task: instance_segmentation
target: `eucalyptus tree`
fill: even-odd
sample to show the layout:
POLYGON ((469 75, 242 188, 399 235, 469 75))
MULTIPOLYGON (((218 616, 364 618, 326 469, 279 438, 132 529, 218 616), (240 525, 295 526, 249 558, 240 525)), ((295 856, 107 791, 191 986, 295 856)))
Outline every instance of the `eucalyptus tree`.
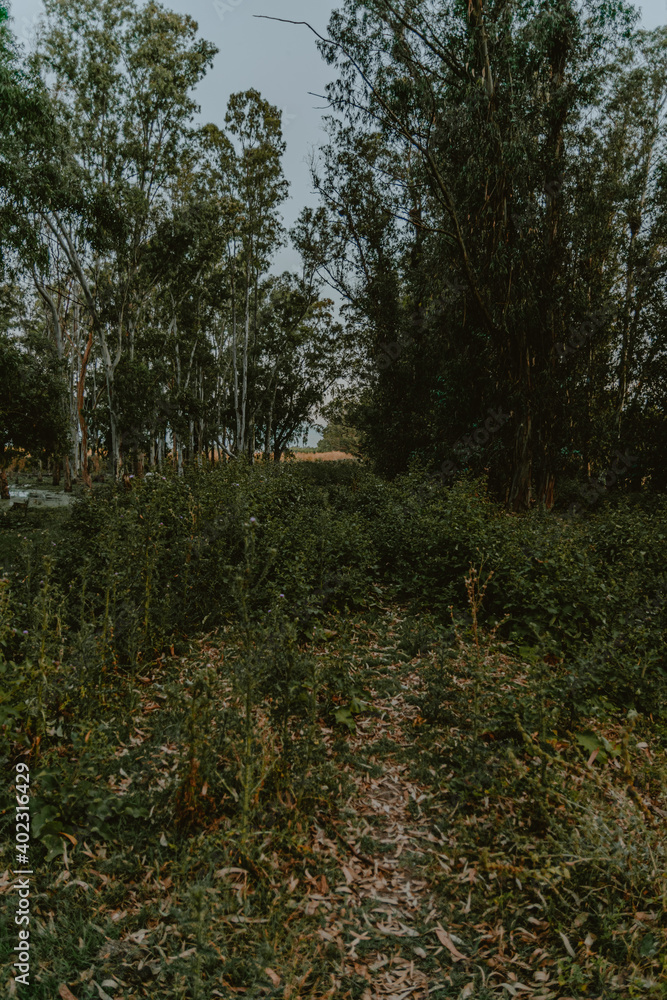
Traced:
POLYGON ((354 331, 336 319, 334 301, 314 294, 315 290, 294 275, 285 274, 269 288, 263 319, 261 352, 263 372, 259 373, 258 387, 263 393, 258 410, 258 422, 263 430, 265 458, 272 449, 275 462, 280 460, 282 452, 312 425, 314 414, 320 409, 338 382, 354 370, 358 351, 354 331))
MULTIPOLYGON (((25 293, 25 274, 41 275, 48 270, 49 254, 43 231, 34 221, 34 208, 49 199, 55 203, 61 196, 59 179, 68 159, 68 143, 66 133, 54 115, 47 91, 37 73, 25 66, 9 29, 7 10, 3 5, 0 9, 0 275, 25 293)), ((62 328, 56 323, 56 366, 48 348, 44 360, 44 394, 47 402, 58 396, 62 412, 54 415, 53 433, 48 435, 44 421, 52 412, 50 404, 46 405, 36 424, 40 429, 33 442, 50 440, 49 449, 54 451, 54 467, 58 467, 61 450, 66 450, 68 434, 63 428, 68 407, 64 394, 58 395, 55 384, 62 390, 62 365, 65 355, 65 340, 57 338, 62 328)), ((34 392, 30 398, 38 399, 34 376, 39 367, 22 348, 10 349, 11 340, 20 337, 20 328, 5 326, 5 359, 13 377, 25 367, 26 387, 32 385, 34 392)), ((14 387, 11 393, 14 404, 6 403, 10 410, 17 400, 33 415, 37 412, 29 398, 14 387)), ((25 445, 30 435, 23 431, 9 436, 25 445)), ((70 406, 70 422, 75 419, 75 406, 70 406)))
POLYGON ((227 142, 217 142, 218 160, 216 165, 223 179, 222 196, 226 198, 230 209, 229 241, 230 311, 232 338, 232 357, 236 424, 234 445, 237 452, 254 452, 254 429, 249 409, 249 366, 257 364, 258 348, 257 325, 260 280, 267 273, 274 254, 284 241, 284 231, 279 209, 288 194, 288 184, 283 175, 282 161, 285 145, 282 134, 281 113, 255 90, 231 95, 225 119, 227 142))
POLYGON ((181 470, 185 454, 193 455, 195 426, 198 439, 203 439, 203 416, 202 403, 204 376, 214 358, 216 311, 227 292, 217 273, 224 231, 216 203, 204 195, 187 162, 171 192, 170 213, 158 224, 144 256, 142 278, 148 290, 148 304, 137 340, 137 363, 142 365, 144 387, 141 418, 135 400, 125 410, 126 439, 131 431, 134 437, 132 444, 150 452, 152 464, 156 459, 156 445, 163 453, 165 432, 169 431, 174 459, 181 470))
MULTIPOLYGON (((589 287, 576 265, 577 218, 586 188, 577 183, 579 153, 598 107, 608 97, 609 81, 639 15, 624 2, 528 0, 513 4, 452 0, 347 0, 332 17, 327 38, 319 41, 324 57, 338 69, 338 80, 327 89, 330 102, 345 126, 356 134, 355 147, 384 145, 385 154, 365 157, 375 174, 374 189, 385 193, 383 204, 403 225, 405 252, 400 262, 405 328, 414 342, 426 334, 420 357, 434 355, 421 390, 428 413, 411 440, 426 458, 436 457, 438 437, 455 437, 484 417, 488 405, 501 405, 512 413, 512 439, 497 449, 497 474, 512 508, 524 509, 533 499, 533 479, 537 482, 536 496, 551 506, 567 407, 557 349, 572 324, 607 303, 604 282, 589 287), (465 402, 454 381, 467 371, 476 377, 465 402)), ((363 171, 335 141, 318 166, 329 233, 345 221, 350 242, 356 242, 355 220, 328 193, 341 190, 340 176, 362 177, 363 171)), ((355 248, 347 275, 368 291, 371 287, 355 248)), ((400 362, 377 375, 378 385, 392 381, 411 352, 405 351, 400 362)), ((605 207, 598 204, 592 210, 598 221, 605 207)), ((412 395, 415 387, 408 379, 405 394, 412 395)))
POLYGON ((258 314, 258 357, 254 370, 252 402, 253 421, 262 433, 264 457, 268 460, 272 453, 277 461, 288 443, 311 421, 315 409, 322 404, 331 385, 348 372, 352 356, 352 345, 350 335, 335 318, 331 300, 321 298, 321 289, 307 269, 301 275, 285 272, 281 276, 268 278, 260 288, 260 306, 258 314))
POLYGON ((599 346, 592 337, 584 375, 594 411, 608 413, 604 434, 609 444, 621 441, 627 407, 641 401, 641 387, 651 381, 647 369, 648 358, 665 357, 665 331, 667 259, 667 28, 650 32, 639 32, 620 54, 609 82, 607 97, 600 110, 597 158, 600 169, 592 174, 592 193, 604 207, 594 234, 589 232, 586 247, 588 271, 606 275, 614 308, 613 338, 603 352, 593 350, 599 346))
POLYGON ((121 442, 114 377, 125 351, 133 360, 137 331, 147 304, 147 289, 140 279, 142 259, 153 231, 169 205, 169 190, 190 135, 191 120, 198 107, 191 94, 211 64, 216 48, 197 36, 197 25, 190 16, 174 14, 153 1, 139 7, 131 0, 94 2, 90 0, 45 0, 46 17, 32 62, 49 85, 58 120, 66 126, 70 141, 70 160, 58 179, 63 195, 59 203, 47 198, 30 207, 48 233, 49 239, 64 254, 80 288, 94 342, 103 362, 112 452, 116 472, 119 466, 121 442))

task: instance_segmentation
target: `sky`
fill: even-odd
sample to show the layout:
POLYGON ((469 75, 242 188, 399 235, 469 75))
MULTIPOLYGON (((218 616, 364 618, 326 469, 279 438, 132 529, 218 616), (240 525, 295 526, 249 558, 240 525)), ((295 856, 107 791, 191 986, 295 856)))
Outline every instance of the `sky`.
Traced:
MULTIPOLYGON (((182 13, 188 13, 198 22, 201 35, 220 49, 214 64, 197 91, 202 120, 222 125, 229 96, 233 93, 254 88, 283 111, 283 125, 287 149, 284 160, 284 171, 290 183, 290 196, 283 213, 287 227, 293 224, 304 206, 316 204, 307 163, 309 153, 323 141, 322 118, 325 101, 311 95, 322 95, 332 72, 319 55, 313 34, 305 27, 259 19, 257 14, 297 21, 306 21, 324 35, 331 11, 342 4, 326 0, 162 0, 165 6, 182 13)), ((31 46, 42 6, 41 0, 10 0, 14 32, 25 45, 31 46)), ((667 0, 646 0, 637 6, 642 10, 642 26, 650 29, 667 23, 667 0)), ((276 270, 299 269, 298 254, 286 247, 276 261, 276 270)))

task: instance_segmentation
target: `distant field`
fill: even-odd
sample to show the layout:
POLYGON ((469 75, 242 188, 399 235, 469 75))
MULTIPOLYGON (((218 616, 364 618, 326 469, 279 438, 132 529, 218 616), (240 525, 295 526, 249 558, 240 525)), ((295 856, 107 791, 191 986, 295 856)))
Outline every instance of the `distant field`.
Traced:
MULTIPOLYGON (((354 456, 340 451, 324 452, 320 453, 312 451, 298 451, 294 453, 294 460, 301 461, 328 461, 355 460, 354 456)), ((281 460, 285 460, 284 454, 281 460)))

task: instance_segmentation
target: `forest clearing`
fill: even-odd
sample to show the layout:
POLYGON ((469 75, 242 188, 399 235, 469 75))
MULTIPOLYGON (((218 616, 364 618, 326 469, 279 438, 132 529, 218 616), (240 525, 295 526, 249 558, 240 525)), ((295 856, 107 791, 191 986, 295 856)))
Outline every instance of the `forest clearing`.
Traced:
POLYGON ((667 29, 654 11, 616 0, 174 0, 22 0, 25 8, 0 0, 0 771, 0 992, 17 1000, 260 1000, 667 1000, 667 29))

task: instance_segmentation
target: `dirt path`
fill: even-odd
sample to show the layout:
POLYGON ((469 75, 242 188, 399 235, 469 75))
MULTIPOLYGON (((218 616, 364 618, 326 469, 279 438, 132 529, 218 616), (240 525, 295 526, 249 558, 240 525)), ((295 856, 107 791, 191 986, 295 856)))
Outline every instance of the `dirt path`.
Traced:
MULTIPOLYGON (((319 909, 324 921, 318 933, 323 941, 337 944, 342 956, 342 976, 363 978, 368 982, 362 1000, 421 1000, 443 983, 440 975, 433 981, 423 970, 424 960, 449 948, 451 959, 463 958, 440 922, 424 873, 445 844, 433 834, 425 820, 420 822, 420 804, 429 794, 409 780, 407 765, 397 762, 388 742, 404 747, 406 722, 416 719, 418 709, 406 703, 403 690, 417 691, 421 682, 416 674, 401 678, 402 692, 387 699, 374 692, 373 704, 378 714, 360 721, 348 740, 351 752, 365 762, 366 775, 350 764, 343 767, 357 788, 342 810, 337 842, 328 839, 320 828, 315 828, 313 849, 337 858, 340 868, 340 883, 330 887, 323 877, 318 880, 303 909, 312 915, 319 909)), ((332 995, 346 995, 339 980, 332 995)), ((331 742, 334 733, 325 729, 324 739, 331 742)))

